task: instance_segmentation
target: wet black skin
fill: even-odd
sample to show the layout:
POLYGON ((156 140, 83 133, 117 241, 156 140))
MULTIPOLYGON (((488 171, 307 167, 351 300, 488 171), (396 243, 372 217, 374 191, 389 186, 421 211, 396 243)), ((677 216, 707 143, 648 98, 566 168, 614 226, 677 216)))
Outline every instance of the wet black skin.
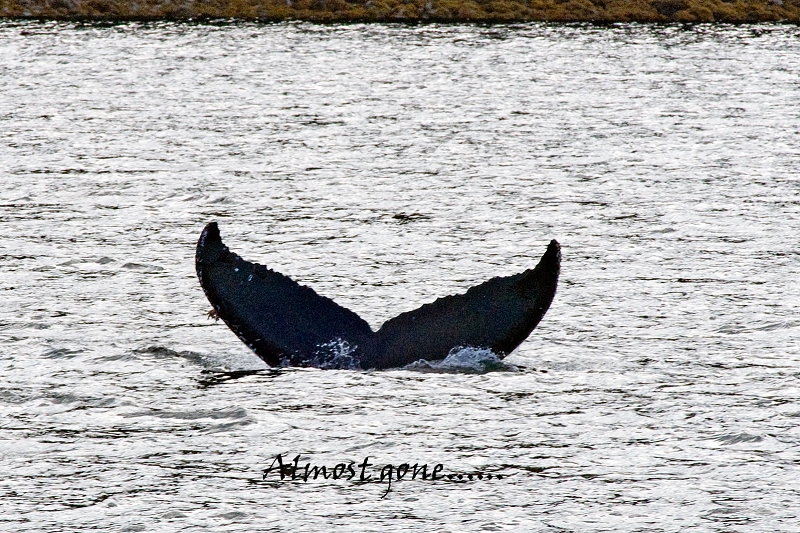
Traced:
POLYGON ((270 366, 325 366, 330 364, 334 351, 331 347, 344 341, 350 348, 349 355, 365 369, 380 369, 400 367, 420 359, 431 361, 444 359, 454 347, 488 348, 501 357, 508 355, 528 337, 547 311, 556 292, 561 257, 559 244, 553 239, 537 266, 516 275, 494 278, 469 289, 466 293, 442 298, 389 320, 375 333, 358 315, 284 275, 242 259, 223 244, 217 224, 212 221, 202 232, 196 249, 196 269, 201 286, 217 314, 239 338, 270 366))

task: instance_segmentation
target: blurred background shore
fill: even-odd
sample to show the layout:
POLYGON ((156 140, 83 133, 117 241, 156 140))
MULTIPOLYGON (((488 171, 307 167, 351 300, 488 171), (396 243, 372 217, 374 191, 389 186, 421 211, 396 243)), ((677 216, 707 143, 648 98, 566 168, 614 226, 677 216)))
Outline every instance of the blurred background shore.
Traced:
POLYGON ((800 22, 800 0, 510 0, 136 0, 0 0, 0 18, 38 18, 68 20, 141 20, 234 19, 267 21, 296 20, 331 22, 399 21, 404 22, 505 22, 544 21, 579 22, 715 22, 740 23, 772 21, 794 23, 800 22))

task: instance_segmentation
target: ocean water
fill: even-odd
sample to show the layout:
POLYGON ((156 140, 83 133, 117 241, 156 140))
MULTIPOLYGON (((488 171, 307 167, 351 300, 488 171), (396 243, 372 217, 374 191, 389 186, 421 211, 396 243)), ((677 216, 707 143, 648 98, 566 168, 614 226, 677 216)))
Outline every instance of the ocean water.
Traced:
POLYGON ((281 531, 758 532, 797 532, 800 508, 800 29, 792 26, 509 25, 120 24, 105 25, 4 21, 0 31, 0 530, 19 532, 80 531, 281 531), (216 219, 231 250, 290 276, 358 313, 372 325, 497 275, 510 275, 535 265, 552 237, 563 245, 560 288, 548 314, 526 342, 502 362, 476 349, 390 371, 269 369, 223 325, 207 318, 209 306, 194 275, 193 250, 203 225, 216 219), (300 468, 281 481, 275 457, 300 468), (402 475, 404 465, 427 465, 426 476, 402 475), (304 465, 327 468, 303 480, 304 465))

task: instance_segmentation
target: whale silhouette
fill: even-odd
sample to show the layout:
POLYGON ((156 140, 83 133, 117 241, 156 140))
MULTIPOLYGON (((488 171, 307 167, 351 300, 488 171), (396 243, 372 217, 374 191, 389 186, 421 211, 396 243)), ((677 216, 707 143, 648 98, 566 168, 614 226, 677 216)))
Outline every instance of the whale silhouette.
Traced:
POLYGON ((259 264, 248 262, 229 250, 222 242, 217 222, 211 222, 204 229, 197 243, 196 270, 200 283, 217 316, 249 347, 270 366, 313 366, 327 368, 360 367, 364 369, 398 368, 421 359, 432 361, 444 359, 452 350, 461 347, 488 348, 500 357, 505 357, 527 338, 545 314, 555 295, 560 269, 560 245, 553 239, 537 266, 515 275, 493 278, 458 295, 448 296, 390 319, 376 332, 358 315, 286 276, 259 264))

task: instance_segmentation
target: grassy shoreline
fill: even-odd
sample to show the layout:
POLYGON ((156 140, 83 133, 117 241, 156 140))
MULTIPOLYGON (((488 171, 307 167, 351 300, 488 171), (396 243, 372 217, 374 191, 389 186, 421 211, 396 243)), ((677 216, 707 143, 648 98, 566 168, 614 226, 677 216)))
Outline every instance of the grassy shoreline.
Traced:
POLYGON ((27 18, 61 20, 106 20, 110 21, 149 20, 229 19, 269 21, 294 20, 325 22, 513 22, 540 21, 567 22, 715 22, 738 23, 773 22, 800 23, 800 0, 0 0, 0 18, 27 18))

